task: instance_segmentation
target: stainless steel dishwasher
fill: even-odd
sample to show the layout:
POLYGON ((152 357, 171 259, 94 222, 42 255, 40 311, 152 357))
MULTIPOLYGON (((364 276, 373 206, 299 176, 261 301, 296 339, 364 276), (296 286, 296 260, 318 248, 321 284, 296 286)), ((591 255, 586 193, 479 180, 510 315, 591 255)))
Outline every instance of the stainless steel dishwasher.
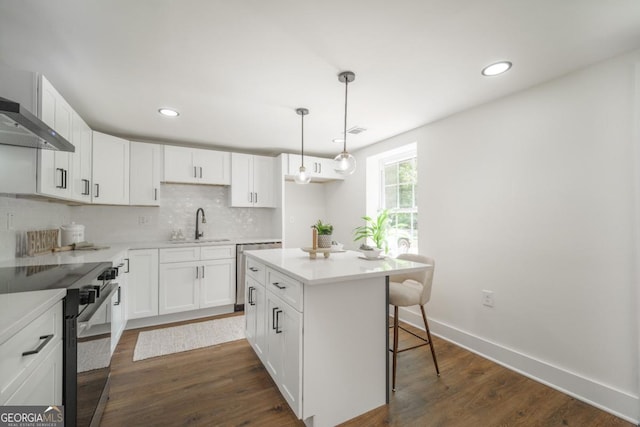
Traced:
POLYGON ((235 311, 244 311, 245 289, 245 258, 244 251, 253 250, 259 250, 277 248, 281 248, 283 244, 279 241, 274 242, 250 243, 237 245, 236 262, 236 290, 235 311))

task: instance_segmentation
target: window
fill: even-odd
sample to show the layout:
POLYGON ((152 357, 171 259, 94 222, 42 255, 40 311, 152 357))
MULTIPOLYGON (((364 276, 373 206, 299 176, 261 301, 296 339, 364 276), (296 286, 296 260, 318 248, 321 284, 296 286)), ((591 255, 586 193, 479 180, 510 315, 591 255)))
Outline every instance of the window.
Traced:
POLYGON ((367 158, 367 214, 375 218, 382 210, 387 209, 389 213, 389 229, 387 242, 389 246, 390 255, 394 256, 400 253, 418 253, 418 220, 417 197, 417 143, 412 143, 367 158))
POLYGON ((417 253, 417 233, 418 227, 417 216, 418 212, 417 205, 417 158, 415 149, 397 156, 383 157, 380 161, 381 193, 380 202, 380 210, 387 209, 389 213, 389 224, 388 243, 392 253, 417 253))

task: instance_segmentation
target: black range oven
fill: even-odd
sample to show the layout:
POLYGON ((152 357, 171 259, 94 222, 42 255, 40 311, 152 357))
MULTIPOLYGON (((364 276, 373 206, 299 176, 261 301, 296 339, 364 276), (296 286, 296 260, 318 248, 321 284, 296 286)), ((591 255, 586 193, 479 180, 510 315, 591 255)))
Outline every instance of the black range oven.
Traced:
POLYGON ((0 293, 22 292, 61 288, 65 288, 63 342, 63 404, 65 408, 65 427, 98 426, 108 396, 111 354, 111 299, 117 299, 119 304, 120 288, 113 280, 117 277, 118 269, 108 262, 97 263, 63 264, 0 268, 0 293))

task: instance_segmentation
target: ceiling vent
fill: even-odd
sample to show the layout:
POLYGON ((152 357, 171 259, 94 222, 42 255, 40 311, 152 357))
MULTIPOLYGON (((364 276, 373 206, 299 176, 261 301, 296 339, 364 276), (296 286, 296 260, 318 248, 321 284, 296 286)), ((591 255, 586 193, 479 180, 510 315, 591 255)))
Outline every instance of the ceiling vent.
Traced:
POLYGON ((356 135, 361 133, 367 130, 368 129, 361 127, 355 126, 347 130, 347 133, 356 135))

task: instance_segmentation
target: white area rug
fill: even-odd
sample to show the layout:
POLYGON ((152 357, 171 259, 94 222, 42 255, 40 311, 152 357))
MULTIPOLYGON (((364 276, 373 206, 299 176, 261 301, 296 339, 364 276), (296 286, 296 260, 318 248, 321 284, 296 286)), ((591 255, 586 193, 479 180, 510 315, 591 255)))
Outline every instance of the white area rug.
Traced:
POLYGON ((110 345, 111 341, 110 338, 103 338, 101 339, 86 341, 82 341, 78 340, 77 346, 78 358, 78 372, 84 372, 107 367, 110 363, 110 345))
POLYGON ((225 318, 147 331, 139 332, 133 358, 133 362, 154 357, 201 348, 244 338, 245 316, 234 316, 225 318))

